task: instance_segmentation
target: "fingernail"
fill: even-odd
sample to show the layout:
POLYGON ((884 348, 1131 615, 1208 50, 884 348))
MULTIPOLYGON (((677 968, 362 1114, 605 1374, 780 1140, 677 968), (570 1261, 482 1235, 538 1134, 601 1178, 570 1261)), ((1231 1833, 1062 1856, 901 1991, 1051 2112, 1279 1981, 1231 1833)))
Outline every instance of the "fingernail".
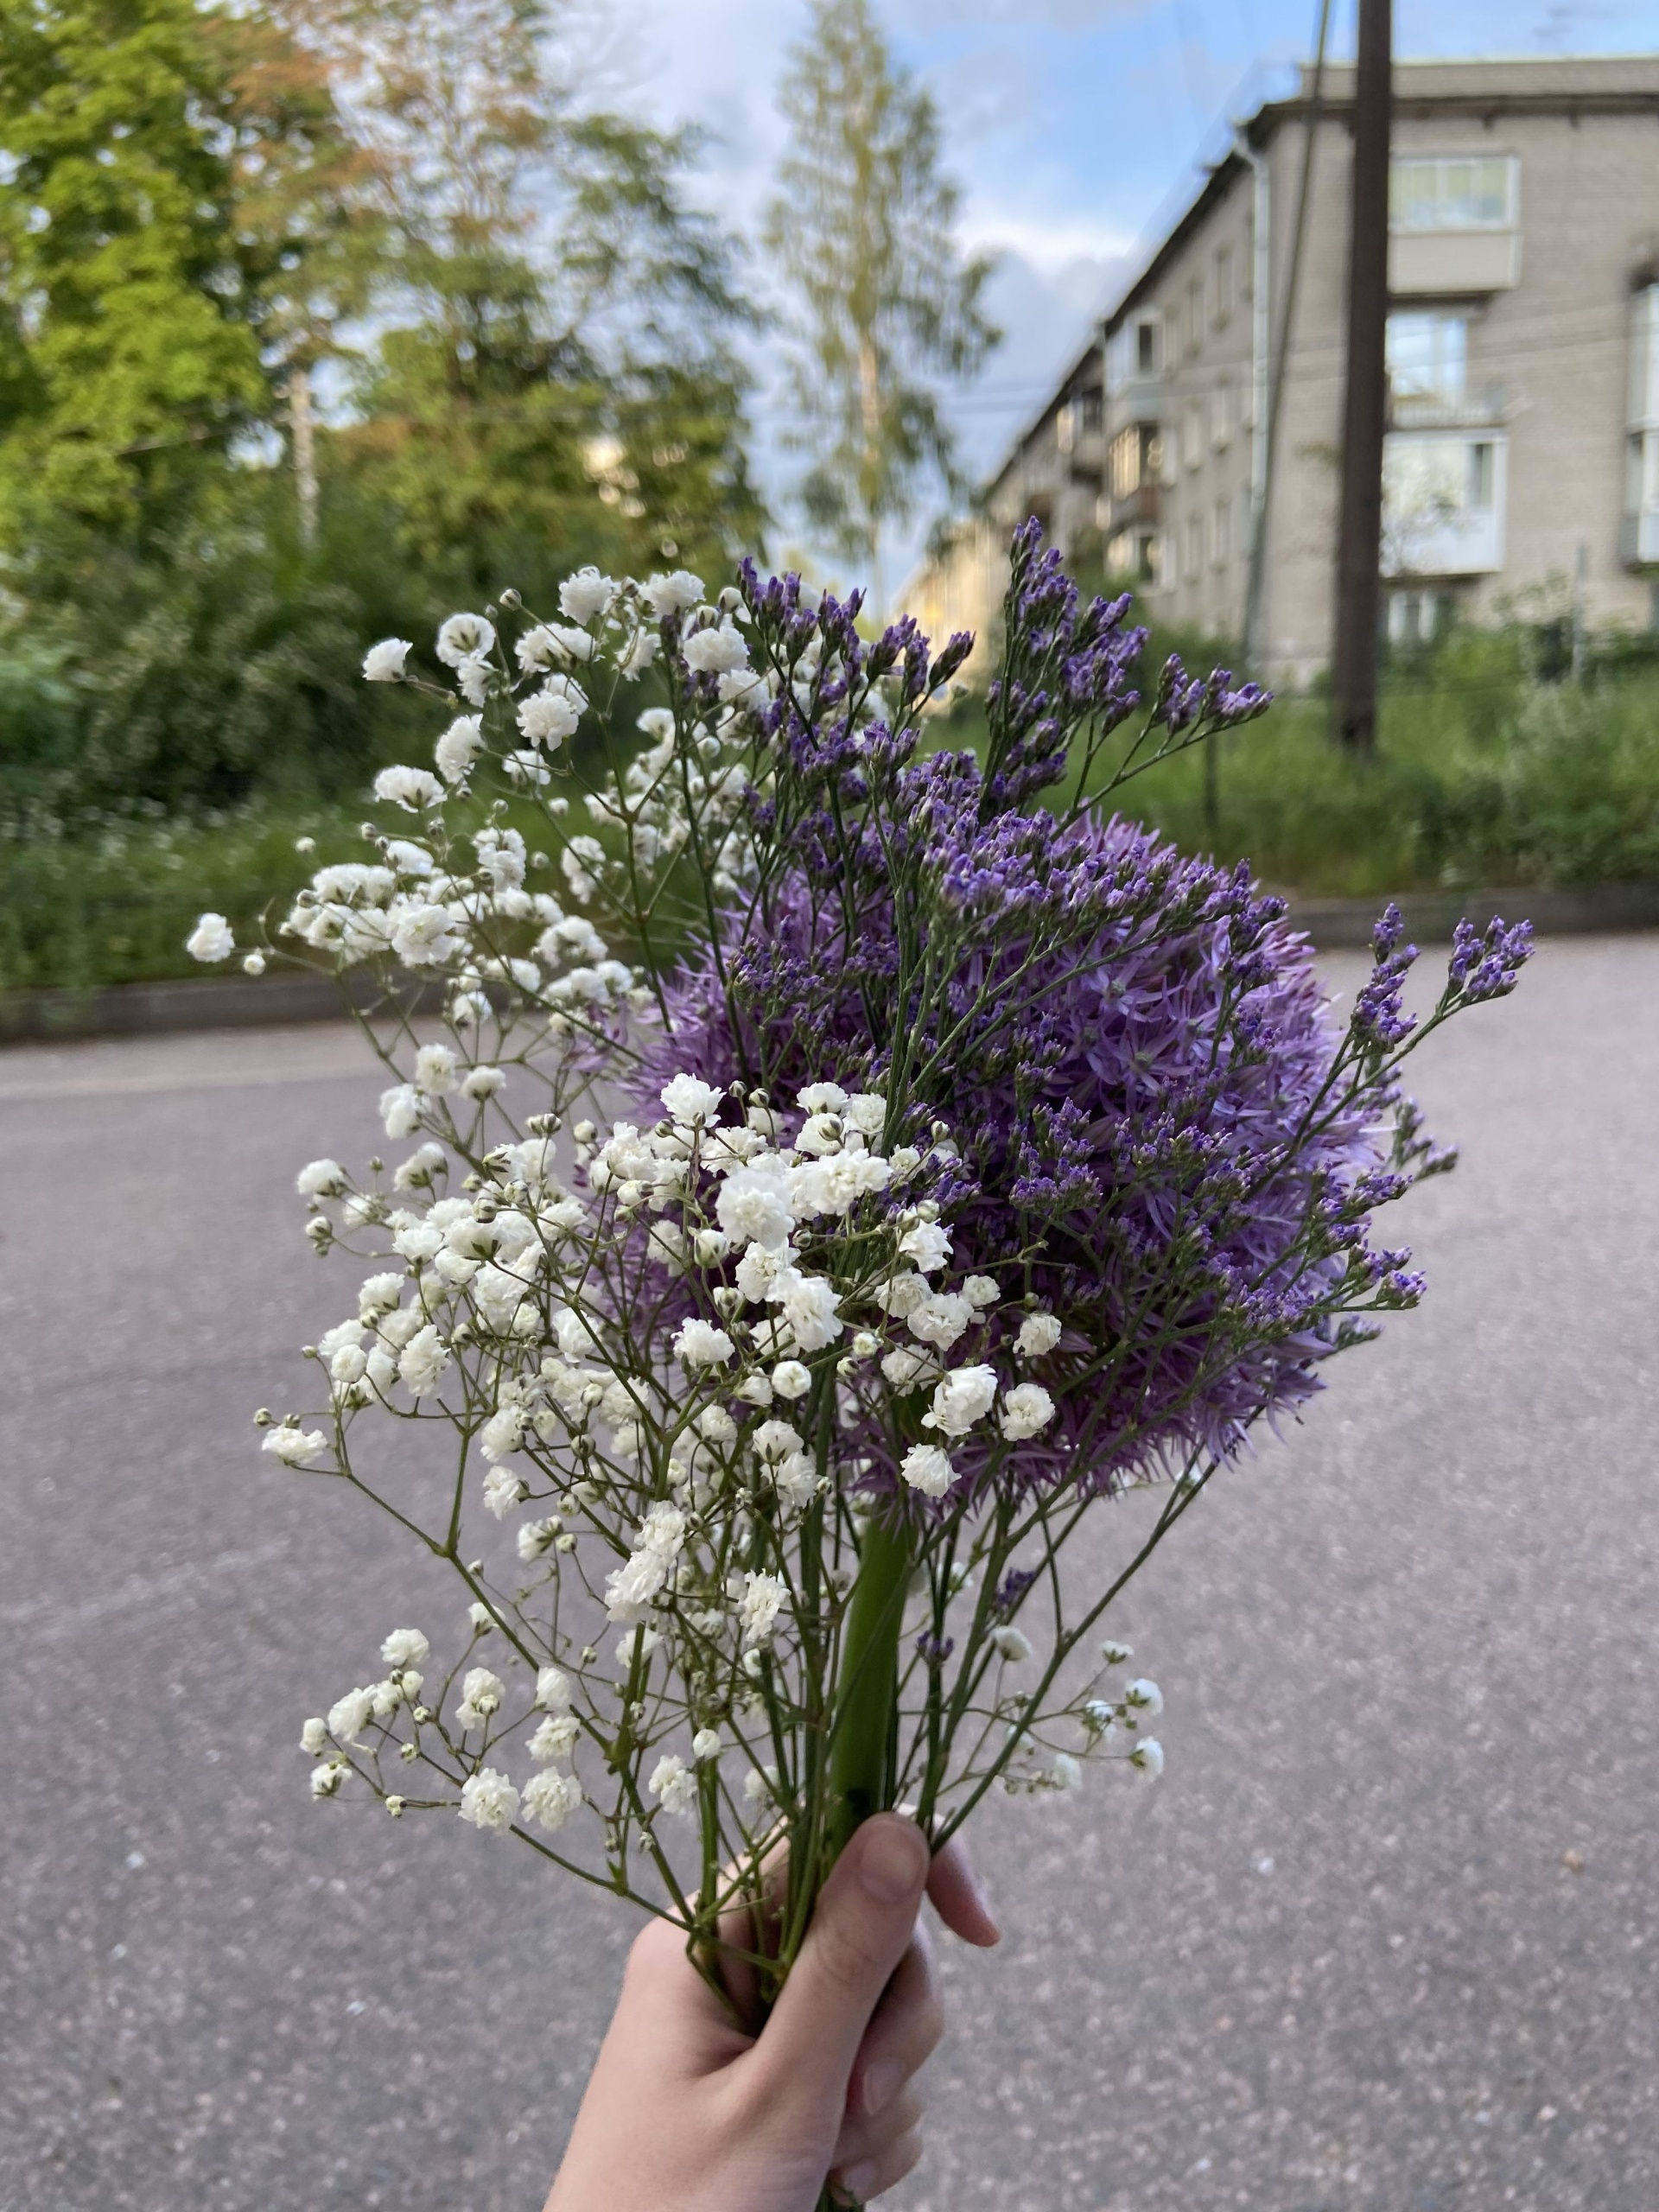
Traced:
POLYGON ((905 2077, 903 2065, 896 2059, 875 2061, 868 2070, 864 2077, 863 2101, 866 2114, 874 2117, 890 2103, 902 2085, 905 2077))
POLYGON ((862 1840, 858 1870, 859 1880, 867 1893, 885 1904, 897 1904, 918 1891, 925 1877, 928 1854, 926 1842, 917 1827, 884 1821, 862 1840))
POLYGON ((874 2161, 861 2164, 845 2171, 839 2177, 837 2185, 847 2201, 853 2205, 862 2206, 876 2186, 879 2176, 874 2161))

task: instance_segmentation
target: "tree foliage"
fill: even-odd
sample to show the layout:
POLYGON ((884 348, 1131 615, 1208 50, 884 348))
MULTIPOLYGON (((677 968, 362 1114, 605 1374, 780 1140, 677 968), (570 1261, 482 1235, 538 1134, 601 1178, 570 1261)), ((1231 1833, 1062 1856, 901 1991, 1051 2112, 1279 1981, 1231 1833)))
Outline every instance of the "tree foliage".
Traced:
POLYGON ((650 130, 593 100, 570 57, 583 48, 559 0, 0 0, 0 558, 16 617, 0 632, 27 685, 44 665, 86 670, 70 739, 54 707, 38 747, 0 741, 0 787, 58 806, 128 793, 166 803, 232 798, 275 776, 351 785, 388 741, 392 703, 355 683, 352 647, 365 632, 404 632, 514 583, 533 595, 577 562, 726 561, 765 520, 747 469, 746 372, 735 339, 752 317, 734 241, 686 199, 696 140, 650 130))
POLYGON ((808 518, 842 550, 878 573, 882 527, 910 516, 930 475, 957 488, 952 439, 941 414, 936 378, 969 376, 1000 335, 985 318, 980 300, 993 264, 984 257, 961 257, 955 241, 959 193, 941 168, 938 118, 931 97, 896 65, 866 0, 814 0, 806 35, 794 50, 780 97, 790 139, 767 219, 766 241, 797 308, 791 385, 800 422, 796 439, 813 457, 801 491, 808 518))
POLYGON ((0 518, 12 540, 44 518, 73 515, 118 531, 177 478, 176 459, 205 441, 217 445, 259 411, 266 391, 250 312, 250 282, 232 223, 232 171, 225 144, 232 96, 211 54, 191 0, 0 0, 0 149, 11 178, 0 200, 0 316, 3 316, 0 518))

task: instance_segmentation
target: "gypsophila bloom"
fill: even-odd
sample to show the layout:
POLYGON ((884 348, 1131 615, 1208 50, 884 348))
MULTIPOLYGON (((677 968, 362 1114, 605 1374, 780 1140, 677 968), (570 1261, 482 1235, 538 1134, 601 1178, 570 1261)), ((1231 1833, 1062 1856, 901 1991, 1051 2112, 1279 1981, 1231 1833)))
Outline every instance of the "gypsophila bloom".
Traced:
POLYGON ((315 1758, 327 1748, 327 1727, 326 1720, 319 1716, 306 1719, 302 1732, 301 1749, 315 1758))
POLYGON ((375 798, 394 803, 412 812, 437 805, 443 797, 443 785, 428 771, 405 766, 396 766, 382 770, 376 777, 373 788, 375 798))
POLYGON ((1055 1350, 1062 1333, 1060 1322, 1052 1313, 1030 1314, 1021 1324, 1016 1339, 1016 1349, 1022 1357, 1033 1357, 1045 1356, 1055 1350))
POLYGON ((537 1772, 527 1783, 523 1796, 523 1810, 528 1818, 546 1833, 554 1834, 563 1828, 582 1802, 582 1785, 575 1777, 549 1768, 537 1772))
POLYGON ((947 1453, 938 1446, 918 1445, 911 1446, 901 1463, 900 1474, 905 1483, 925 1497, 938 1498, 946 1494, 956 1478, 956 1471, 947 1453))
POLYGON ((999 1657, 1007 1663, 1020 1663, 1031 1657, 1032 1647, 1028 1638, 1019 1630, 1010 1626, 995 1628, 988 1640, 999 1657))
MULTIPOLYGON (((987 1363, 956 1370, 941 1379, 934 1392, 931 1409, 924 1417, 924 1424, 954 1437, 964 1435, 989 1412, 995 1395, 997 1382, 996 1370, 987 1363)), ((1003 1433, 1008 1433, 1006 1414, 1003 1433)))
POLYGON ((393 1669, 401 1669, 422 1665, 429 1656, 430 1647, 428 1638, 418 1630, 405 1629, 393 1631, 385 1640, 380 1648, 380 1655, 385 1664, 393 1669))
POLYGON ((674 1338, 673 1350, 681 1363, 687 1367, 724 1363, 733 1357, 735 1348, 732 1338, 725 1331, 694 1318, 683 1323, 674 1338))
POLYGON ((1129 1763, 1155 1778, 1163 1773, 1165 1757, 1161 1743, 1155 1738, 1147 1738, 1141 1740, 1129 1755, 1129 1763))
POLYGON ((1020 1441, 1039 1433, 1054 1418, 1055 1402, 1046 1389, 1032 1382, 1017 1385, 1004 1395, 1000 1420, 1001 1433, 1009 1441, 1020 1441))
POLYGON ((690 1817, 697 1804, 697 1785, 695 1775, 680 1757, 668 1754, 659 1761, 646 1784, 651 1793, 658 1797, 664 1811, 675 1815, 690 1817))
POLYGON ((505 1773, 486 1767, 467 1779, 461 1787, 459 1809, 461 1818, 482 1831, 505 1834, 515 1821, 519 1807, 519 1793, 505 1773))
POLYGON ((194 959, 207 963, 215 963, 228 958, 234 950, 234 938, 230 925, 223 915, 209 912, 201 914, 186 944, 186 950, 194 959))
POLYGON ((456 1709, 457 1722, 465 1731, 483 1727, 499 1709, 505 1688, 500 1677, 489 1669, 476 1667, 467 1671, 462 1684, 462 1698, 456 1709))
POLYGON ((296 1424, 284 1423, 268 1431, 263 1441, 262 1449, 292 1466, 302 1465, 319 1456, 327 1448, 327 1438, 320 1431, 302 1432, 296 1424))
POLYGON ((412 647, 410 642, 395 638, 380 641, 371 648, 365 658, 362 672, 366 680, 372 682, 393 682, 401 680, 404 674, 407 657, 412 647))
POLYGON ((346 1175, 340 1163, 329 1159, 320 1159, 308 1164, 296 1178, 296 1188, 300 1195, 308 1197, 336 1197, 341 1195, 348 1185, 346 1175))
POLYGON ((1132 1707, 1154 1717, 1162 1712, 1164 1700, 1159 1686, 1152 1681, 1142 1679, 1130 1683, 1124 1694, 1124 1701, 1132 1707))

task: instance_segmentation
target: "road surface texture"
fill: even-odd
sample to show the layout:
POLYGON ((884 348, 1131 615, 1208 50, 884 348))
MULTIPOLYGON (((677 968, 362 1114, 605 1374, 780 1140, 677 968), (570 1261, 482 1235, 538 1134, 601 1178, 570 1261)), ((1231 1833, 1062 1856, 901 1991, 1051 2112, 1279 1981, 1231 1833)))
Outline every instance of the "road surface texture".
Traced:
MULTIPOLYGON (((1659 1355, 1659 937, 1548 944, 1514 1001, 1462 1022, 1420 1062, 1417 1086, 1465 1164, 1395 1218, 1431 1272, 1429 1303, 1350 1360, 1301 1428, 1217 1485, 1131 1593, 1116 1624, 1166 1691, 1165 1780, 1108 1772, 1065 1803, 1001 1801, 981 1823, 979 1853, 1008 1928, 1000 1953, 954 1958, 927 2163, 890 2201, 905 2212, 1651 2212, 1659 2202, 1659 1502, 1654 1444, 1659 1355)), ((377 1808, 309 1803, 300 1720, 356 1681, 385 1628, 460 1611, 367 1508, 258 1458, 250 1409, 302 1397, 295 1347, 338 1313, 346 1274, 308 1255, 290 1176, 309 1155, 372 1151, 377 1076, 353 1032, 324 1028, 16 1050, 0 1058, 0 1359, 3 1363, 4 2003, 0 2005, 0 2206, 73 2212, 537 2211, 610 2001, 630 1928, 622 1910, 459 1821, 391 1824, 377 1808)), ((1091 1541, 1105 1558, 1126 1509, 1103 1506, 1091 1541)))

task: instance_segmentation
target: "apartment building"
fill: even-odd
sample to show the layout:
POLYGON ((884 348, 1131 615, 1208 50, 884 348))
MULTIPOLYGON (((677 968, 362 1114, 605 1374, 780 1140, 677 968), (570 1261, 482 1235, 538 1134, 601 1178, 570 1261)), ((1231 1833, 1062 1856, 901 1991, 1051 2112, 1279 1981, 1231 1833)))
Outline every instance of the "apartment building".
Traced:
MULTIPOLYGON (((1383 548, 1386 621, 1395 639, 1427 638, 1451 614, 1490 620, 1511 605, 1546 611, 1576 591, 1591 623, 1659 624, 1659 56, 1400 63, 1395 69, 1383 548)), ((1265 513, 1260 658, 1274 682, 1297 683, 1324 664, 1331 650, 1342 409, 1352 71, 1329 68, 1316 116, 1306 71, 1294 97, 1260 107, 1074 362, 986 491, 987 528, 963 530, 956 552, 918 582, 918 611, 936 598, 987 613, 998 585, 988 550, 1032 514, 1067 553, 1103 543, 1112 569, 1135 580, 1157 616, 1221 637, 1243 638, 1255 518, 1265 513), (1294 314, 1281 348, 1301 163, 1310 143, 1313 170, 1294 314), (1274 376, 1284 378, 1270 487, 1266 476, 1268 398, 1274 376)))

